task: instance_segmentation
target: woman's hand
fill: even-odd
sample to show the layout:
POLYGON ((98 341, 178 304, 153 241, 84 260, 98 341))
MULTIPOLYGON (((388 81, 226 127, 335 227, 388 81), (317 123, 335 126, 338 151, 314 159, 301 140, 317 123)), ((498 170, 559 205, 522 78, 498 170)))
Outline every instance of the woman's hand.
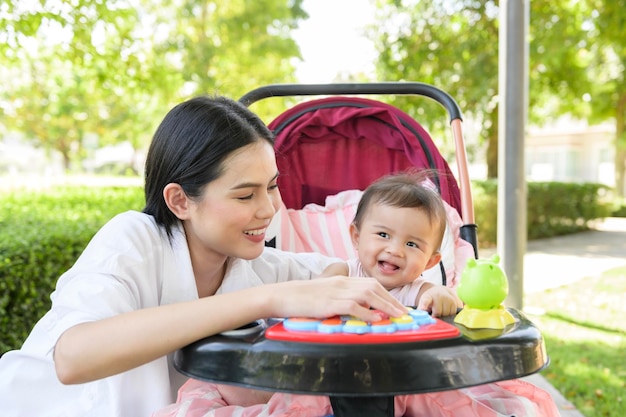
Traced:
POLYGON ((263 286, 270 293, 272 317, 301 317, 324 318, 339 315, 351 315, 366 321, 377 321, 383 318, 378 310, 395 318, 407 313, 407 309, 401 303, 391 296, 387 290, 373 278, 353 278, 342 276, 335 276, 326 278, 318 278, 313 280, 293 281, 263 286))

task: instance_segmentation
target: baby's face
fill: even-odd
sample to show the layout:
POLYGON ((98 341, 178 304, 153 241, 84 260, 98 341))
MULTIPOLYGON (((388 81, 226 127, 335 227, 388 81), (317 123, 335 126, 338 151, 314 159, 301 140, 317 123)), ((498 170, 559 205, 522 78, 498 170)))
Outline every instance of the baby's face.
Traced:
POLYGON ((420 208, 402 208, 389 206, 381 204, 373 204, 368 210, 358 231, 353 224, 351 228, 351 236, 364 270, 369 276, 377 279, 385 288, 390 289, 408 284, 412 282, 421 275, 424 270, 428 269, 438 262, 439 257, 434 257, 438 249, 435 245, 438 240, 437 227, 429 221, 428 215, 420 208))

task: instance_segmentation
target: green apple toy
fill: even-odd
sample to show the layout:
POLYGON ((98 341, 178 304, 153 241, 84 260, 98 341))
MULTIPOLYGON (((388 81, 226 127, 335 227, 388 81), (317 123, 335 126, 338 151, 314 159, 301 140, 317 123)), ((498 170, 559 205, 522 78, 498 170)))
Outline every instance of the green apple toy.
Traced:
POLYGON ((464 302, 465 306, 457 315, 454 321, 472 329, 503 329, 508 325, 514 323, 515 319, 512 315, 502 304, 508 293, 508 281, 505 273, 499 265, 500 257, 496 254, 489 259, 469 259, 463 272, 457 290, 458 297, 464 302))

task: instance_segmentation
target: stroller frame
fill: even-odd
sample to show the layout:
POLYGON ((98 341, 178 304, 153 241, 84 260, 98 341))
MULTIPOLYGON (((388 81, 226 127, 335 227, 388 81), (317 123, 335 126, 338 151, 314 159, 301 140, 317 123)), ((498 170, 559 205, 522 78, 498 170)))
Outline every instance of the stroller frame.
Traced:
POLYGON ((381 82, 377 83, 343 83, 321 84, 276 84, 264 86, 250 91, 238 100, 247 106, 264 99, 274 97, 297 96, 338 95, 410 95, 427 97, 437 102, 445 108, 449 116, 451 129, 454 142, 461 202, 461 217, 464 223, 460 230, 460 237, 471 244, 474 250, 474 256, 478 259, 477 226, 475 222, 472 196, 471 191, 471 181, 469 177, 467 156, 462 126, 462 113, 459 106, 452 96, 443 90, 430 84, 415 82, 381 82))
MULTIPOLYGON (((279 391, 329 396, 335 417, 348 417, 356 415, 387 417, 394 415, 394 396, 399 394, 420 393, 455 389, 526 376, 540 371, 548 365, 549 361, 541 333, 523 314, 514 309, 509 309, 515 318, 515 324, 503 330, 459 328, 461 335, 452 338, 405 343, 356 344, 352 345, 287 342, 266 337, 266 330, 276 324, 272 319, 259 321, 235 330, 236 334, 218 334, 195 342, 177 351, 174 357, 174 366, 180 372, 194 378, 210 381, 279 391), (363 368, 372 379, 363 378, 355 370, 363 368)), ((393 94, 426 96, 440 103, 448 112, 455 144, 463 225, 460 230, 461 238, 472 244, 475 257, 478 259, 476 229, 462 128, 461 112, 455 100, 447 93, 431 85, 411 82, 388 82, 384 83, 307 84, 281 84, 265 86, 251 91, 239 99, 246 106, 264 98, 300 95, 350 95, 393 94)), ((453 326, 453 317, 442 318, 453 326)))

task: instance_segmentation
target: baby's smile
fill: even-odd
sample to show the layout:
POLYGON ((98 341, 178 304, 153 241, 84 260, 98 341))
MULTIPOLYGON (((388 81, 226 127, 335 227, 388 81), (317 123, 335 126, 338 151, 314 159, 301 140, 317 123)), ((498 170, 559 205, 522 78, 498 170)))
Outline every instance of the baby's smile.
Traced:
POLYGON ((381 260, 380 259, 377 263, 380 270, 384 272, 394 272, 400 269, 400 267, 387 261, 381 260))

